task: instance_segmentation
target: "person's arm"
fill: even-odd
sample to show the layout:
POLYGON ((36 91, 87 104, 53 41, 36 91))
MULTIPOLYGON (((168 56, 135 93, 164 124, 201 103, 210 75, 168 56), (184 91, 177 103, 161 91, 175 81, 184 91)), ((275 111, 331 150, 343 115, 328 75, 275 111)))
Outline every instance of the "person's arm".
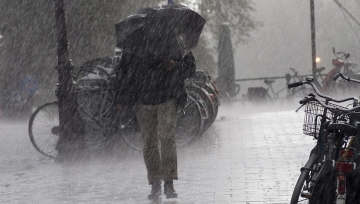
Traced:
POLYGON ((184 78, 189 78, 195 73, 196 69, 196 61, 192 53, 193 52, 191 52, 187 54, 181 62, 182 73, 183 73, 184 78))
POLYGON ((115 99, 115 105, 119 110, 120 108, 125 106, 132 105, 136 102, 137 91, 136 76, 136 71, 135 69, 137 68, 136 63, 137 63, 136 58, 135 58, 130 54, 123 54, 121 59, 117 67, 116 66, 117 72, 117 76, 116 81, 114 85, 114 89, 116 90, 115 99))

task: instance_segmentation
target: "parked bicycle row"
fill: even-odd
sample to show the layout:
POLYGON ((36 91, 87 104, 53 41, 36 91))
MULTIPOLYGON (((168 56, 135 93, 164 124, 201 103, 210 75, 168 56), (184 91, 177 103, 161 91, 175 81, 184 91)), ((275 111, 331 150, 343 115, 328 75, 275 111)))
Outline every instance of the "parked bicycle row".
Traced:
MULTIPOLYGON (((301 107, 305 106, 305 113, 303 129, 303 134, 314 137, 317 141, 315 146, 310 153, 309 158, 304 167, 301 168, 301 172, 298 180, 295 186, 290 204, 300 203, 319 204, 331 204, 336 203, 347 204, 358 203, 360 199, 360 144, 359 140, 360 134, 360 105, 357 97, 349 97, 341 99, 336 99, 322 93, 316 84, 313 77, 308 77, 303 81, 299 81, 288 85, 289 89, 306 85, 310 85, 315 94, 311 93, 300 101, 301 107)), ((345 81, 360 84, 360 80, 351 78, 340 73, 336 73, 331 80, 336 81, 340 76, 345 81)))
MULTIPOLYGON (((112 82, 115 76, 114 69, 119 57, 105 57, 91 60, 74 69, 74 77, 77 81, 77 85, 74 91, 77 97, 77 112, 76 116, 83 122, 82 131, 85 142, 89 148, 107 148, 112 142, 114 138, 121 137, 126 144, 133 149, 138 151, 142 151, 142 140, 140 131, 135 112, 133 107, 126 107, 121 110, 115 109, 114 98, 116 91, 113 87, 112 82)), ((185 81, 185 86, 188 97, 184 109, 178 110, 177 117, 176 141, 178 146, 186 146, 202 136, 205 131, 209 128, 214 121, 218 113, 219 99, 219 91, 214 81, 207 72, 198 70, 193 76, 185 81)), ((59 130, 59 123, 58 106, 57 102, 52 102, 40 106, 33 114, 29 123, 29 133, 31 141, 37 150, 44 155, 50 157, 54 158, 58 155, 55 146, 58 140, 59 130)))
MULTIPOLYGON (((331 95, 340 95, 345 96, 349 94, 358 94, 357 91, 360 87, 360 85, 348 83, 345 81, 336 81, 332 80, 336 73, 341 72, 348 76, 356 79, 360 79, 359 70, 356 70, 357 64, 349 61, 350 53, 341 52, 336 52, 335 48, 333 48, 334 57, 332 61, 333 68, 328 73, 324 74, 326 67, 320 67, 315 69, 313 74, 314 82, 321 92, 331 95)), ((286 84, 279 89, 275 89, 273 85, 277 80, 273 78, 265 78, 263 79, 265 87, 261 86, 251 87, 248 88, 246 93, 243 95, 242 100, 252 103, 270 103, 286 101, 297 101, 297 99, 312 91, 312 89, 303 86, 288 90, 286 86, 291 83, 304 80, 307 75, 300 75, 298 70, 290 67, 290 73, 287 73, 284 77, 286 84)))

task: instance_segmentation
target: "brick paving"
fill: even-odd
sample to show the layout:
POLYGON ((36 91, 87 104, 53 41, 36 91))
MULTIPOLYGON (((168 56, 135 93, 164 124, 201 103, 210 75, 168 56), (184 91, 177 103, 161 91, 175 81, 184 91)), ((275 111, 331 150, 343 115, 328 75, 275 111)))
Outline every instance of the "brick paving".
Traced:
MULTIPOLYGON (((182 203, 187 204, 204 203, 275 204, 289 203, 294 185, 300 172, 300 167, 305 163, 309 153, 315 142, 312 138, 302 134, 303 111, 295 113, 295 108, 260 107, 251 112, 252 106, 245 104, 236 103, 229 107, 220 106, 218 117, 213 124, 200 139, 188 146, 178 150, 178 163, 179 180, 174 182, 179 198, 174 200, 163 199, 161 203, 182 203)), ((141 153, 132 151, 124 145, 119 144, 114 151, 108 154, 87 159, 73 163, 60 164, 44 157, 35 151, 28 138, 26 122, 13 123, 0 121, 0 137, 2 141, 0 145, 0 203, 135 203, 152 203, 146 199, 151 187, 147 185, 146 172, 141 153)))

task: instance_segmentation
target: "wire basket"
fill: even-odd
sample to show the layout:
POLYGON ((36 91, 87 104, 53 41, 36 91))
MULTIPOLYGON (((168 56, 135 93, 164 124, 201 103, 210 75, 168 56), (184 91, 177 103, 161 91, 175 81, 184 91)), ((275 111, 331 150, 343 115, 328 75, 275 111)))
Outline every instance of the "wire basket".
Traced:
POLYGON ((314 101, 309 101, 306 106, 304 112, 305 112, 303 128, 303 134, 310 136, 312 136, 317 137, 319 132, 321 121, 322 116, 324 109, 318 102, 314 101))
MULTIPOLYGON (((306 106, 304 112, 305 112, 303 128, 303 134, 315 137, 316 139, 319 135, 319 133, 321 124, 321 120, 323 117, 324 111, 324 107, 320 105, 317 101, 309 101, 306 106)), ((328 109, 326 116, 329 120, 334 118, 334 112, 328 109)), ((347 121, 349 116, 341 114, 337 114, 337 119, 342 118, 343 121, 347 121)), ((332 104, 328 104, 328 105, 341 108, 345 108, 343 107, 338 105, 332 104)))

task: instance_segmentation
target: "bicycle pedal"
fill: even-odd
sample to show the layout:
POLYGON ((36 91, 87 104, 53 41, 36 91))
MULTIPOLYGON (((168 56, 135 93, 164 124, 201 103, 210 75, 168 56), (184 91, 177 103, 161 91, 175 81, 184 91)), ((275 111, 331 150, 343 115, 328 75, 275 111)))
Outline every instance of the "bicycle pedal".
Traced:
POLYGON ((312 197, 312 193, 306 192, 301 192, 301 197, 305 198, 309 198, 308 199, 312 197))

